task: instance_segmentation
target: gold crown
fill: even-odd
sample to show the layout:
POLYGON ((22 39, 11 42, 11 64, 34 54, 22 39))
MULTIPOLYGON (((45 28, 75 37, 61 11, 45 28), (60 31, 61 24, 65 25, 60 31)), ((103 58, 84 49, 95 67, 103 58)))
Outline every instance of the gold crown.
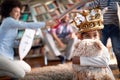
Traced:
POLYGON ((103 27, 103 17, 100 9, 94 8, 96 9, 86 10, 82 10, 84 11, 74 13, 73 21, 79 30, 79 32, 85 32, 91 30, 103 29, 104 25, 103 27))

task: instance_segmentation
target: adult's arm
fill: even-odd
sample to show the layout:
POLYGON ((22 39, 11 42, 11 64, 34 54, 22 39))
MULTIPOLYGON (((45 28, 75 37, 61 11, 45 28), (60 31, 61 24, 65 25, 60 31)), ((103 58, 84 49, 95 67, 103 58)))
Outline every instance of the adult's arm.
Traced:
POLYGON ((18 21, 10 17, 8 18, 5 20, 4 19, 5 24, 7 21, 7 25, 8 25, 12 28, 17 28, 22 29, 29 28, 33 29, 44 28, 47 26, 52 26, 54 21, 52 23, 51 21, 45 22, 24 22, 18 21))

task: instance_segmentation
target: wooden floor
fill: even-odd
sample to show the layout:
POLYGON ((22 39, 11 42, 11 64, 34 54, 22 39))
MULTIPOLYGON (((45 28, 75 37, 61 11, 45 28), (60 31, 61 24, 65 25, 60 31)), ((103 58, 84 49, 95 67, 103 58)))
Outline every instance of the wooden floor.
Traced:
MULTIPOLYGON (((42 57, 37 57, 33 58, 30 58, 32 59, 28 58, 24 60, 29 64, 29 66, 30 64, 32 68, 40 67, 49 66, 60 64, 61 64, 59 60, 48 60, 48 64, 46 66, 44 63, 44 58, 42 57)), ((72 62, 70 61, 65 61, 68 62, 72 62)))

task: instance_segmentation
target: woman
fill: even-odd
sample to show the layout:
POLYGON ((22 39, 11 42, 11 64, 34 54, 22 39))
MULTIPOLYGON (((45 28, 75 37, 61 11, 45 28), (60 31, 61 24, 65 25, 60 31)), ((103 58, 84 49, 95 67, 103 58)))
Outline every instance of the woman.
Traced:
MULTIPOLYGON (((20 5, 22 5, 20 1, 18 0, 3 0, 2 4, 1 5, 1 10, 2 22, 0 28, 0 73, 2 73, 4 75, 10 76, 14 78, 22 78, 24 77, 26 72, 30 72, 31 71, 31 67, 26 62, 22 60, 15 60, 14 57, 14 53, 13 49, 14 45, 14 42, 17 36, 18 29, 23 29, 28 28, 32 29, 45 28, 45 26, 52 26, 53 23, 51 22, 36 22, 38 23, 32 22, 20 22, 19 20, 22 6, 20 5)), ((54 20, 53 22, 55 22, 54 20)))

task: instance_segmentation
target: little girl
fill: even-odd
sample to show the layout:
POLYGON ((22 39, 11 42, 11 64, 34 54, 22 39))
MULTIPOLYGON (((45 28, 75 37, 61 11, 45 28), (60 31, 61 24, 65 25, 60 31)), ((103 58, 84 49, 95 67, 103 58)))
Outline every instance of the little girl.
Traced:
POLYGON ((77 44, 77 48, 74 50, 73 55, 74 57, 72 59, 74 74, 74 79, 72 80, 115 80, 110 68, 109 67, 109 60, 110 62, 109 54, 106 47, 103 45, 102 45, 100 41, 98 41, 100 38, 100 34, 99 30, 89 30, 91 31, 81 33, 81 36, 82 40, 78 43, 77 44), (84 43, 81 47, 81 45, 84 41, 84 43), (93 51, 93 55, 92 53, 93 51), (93 48, 95 49, 92 49, 93 48))
MULTIPOLYGON (((86 26, 88 27, 79 26, 79 31, 81 36, 81 40, 80 41, 76 43, 75 47, 76 47, 73 52, 72 59, 72 64, 73 64, 72 66, 74 71, 74 75, 73 80, 115 80, 115 79, 110 68, 109 69, 109 64, 110 58, 107 48, 102 44, 100 40, 101 34, 101 29, 103 29, 103 25, 101 23, 100 25, 96 24, 95 25, 91 27, 91 25, 86 26)), ((92 23, 94 23, 93 21, 92 23)))

